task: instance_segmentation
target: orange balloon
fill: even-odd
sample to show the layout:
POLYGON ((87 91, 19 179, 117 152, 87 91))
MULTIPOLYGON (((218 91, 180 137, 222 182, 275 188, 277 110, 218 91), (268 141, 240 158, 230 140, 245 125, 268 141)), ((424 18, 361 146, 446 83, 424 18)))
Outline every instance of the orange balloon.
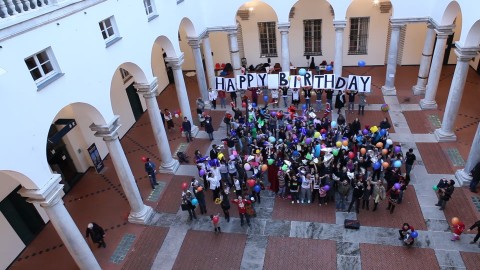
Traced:
POLYGON ((384 168, 388 168, 389 167, 389 163, 387 162, 383 162, 383 164, 382 164, 384 168))
POLYGON ((197 186, 197 192, 199 192, 203 190, 203 187, 199 186, 198 188, 197 186))
POLYGON ((268 167, 266 164, 263 164, 261 168, 261 169, 263 172, 267 171, 268 167))
POLYGON ((385 155, 389 152, 388 151, 387 149, 382 149, 382 154, 385 155))
POLYGON ((383 147, 383 143, 382 142, 378 142, 376 145, 377 148, 382 148, 383 147))
POLYGON ((366 152, 366 149, 365 148, 362 148, 361 147, 360 152, 363 156, 366 152))
POLYGON ((342 142, 343 146, 348 146, 348 140, 345 140, 342 142))
POLYGON ((460 221, 459 218, 455 217, 453 217, 451 221, 453 225, 457 225, 460 221))

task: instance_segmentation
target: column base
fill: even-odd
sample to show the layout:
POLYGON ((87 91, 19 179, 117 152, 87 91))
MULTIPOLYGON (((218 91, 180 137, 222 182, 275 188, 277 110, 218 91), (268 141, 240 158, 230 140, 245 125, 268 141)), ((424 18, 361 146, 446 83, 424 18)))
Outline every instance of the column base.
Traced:
POLYGON ((472 176, 471 176, 462 169, 460 170, 458 170, 455 172, 455 176, 458 181, 460 186, 469 186, 472 179, 473 179, 472 176))
POLYGON ((154 214, 153 208, 149 206, 144 205, 144 206, 141 212, 135 213, 131 212, 128 217, 128 221, 131 223, 138 224, 148 224, 153 216, 154 214))
POLYGON ((456 141, 457 139, 456 135, 453 133, 449 134, 445 134, 441 129, 436 129, 434 133, 436 138, 438 142, 449 142, 456 141))
POLYGON ((416 85, 412 87, 413 94, 416 95, 424 95, 426 91, 426 87, 416 85))
POLYGON ((174 159, 172 159, 172 161, 168 164, 163 164, 165 163, 160 164, 159 171, 159 173, 174 174, 178 169, 180 165, 178 160, 174 159))
POLYGON ((426 99, 421 99, 419 104, 421 109, 424 110, 428 110, 432 109, 434 110, 438 108, 438 106, 435 100, 431 101, 427 101, 426 99))
POLYGON ((192 125, 191 133, 192 137, 196 137, 198 135, 199 131, 199 130, 198 126, 194 125, 192 125))
POLYGON ((382 94, 385 96, 396 96, 396 89, 395 87, 391 87, 391 88, 386 86, 382 86, 381 91, 382 89, 382 94))

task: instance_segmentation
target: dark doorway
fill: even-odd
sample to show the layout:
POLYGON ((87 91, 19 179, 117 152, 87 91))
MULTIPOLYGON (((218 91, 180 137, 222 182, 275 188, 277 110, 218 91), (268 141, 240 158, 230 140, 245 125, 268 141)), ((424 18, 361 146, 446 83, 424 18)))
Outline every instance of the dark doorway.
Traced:
POLYGON ((480 60, 477 66, 477 70, 476 68, 477 74, 479 74, 480 76, 480 60))
POLYGON ((28 245, 43 228, 44 228, 45 224, 43 220, 35 208, 33 204, 27 202, 26 199, 17 193, 21 186, 18 186, 15 190, 10 193, 5 199, 0 202, 0 210, 7 220, 12 227, 21 239, 25 245, 28 245))
POLYGON ((455 34, 452 34, 448 36, 446 43, 445 54, 444 53, 443 65, 448 65, 449 58, 451 51, 451 50, 455 48, 455 45, 453 41, 454 35, 455 34))
MULTIPOLYGON (((64 190, 66 194, 81 178, 82 174, 78 172, 67 150, 66 145, 62 138, 58 142, 54 143, 47 141, 47 159, 52 171, 56 173, 61 174, 62 178, 61 183, 64 184, 64 190)), ((58 131, 56 125, 51 125, 49 132, 49 138, 55 135, 58 131)))
POLYGON ((128 98, 135 120, 136 121, 140 118, 143 113, 143 110, 141 102, 138 94, 137 91, 133 85, 135 84, 133 83, 126 88, 126 91, 128 98))

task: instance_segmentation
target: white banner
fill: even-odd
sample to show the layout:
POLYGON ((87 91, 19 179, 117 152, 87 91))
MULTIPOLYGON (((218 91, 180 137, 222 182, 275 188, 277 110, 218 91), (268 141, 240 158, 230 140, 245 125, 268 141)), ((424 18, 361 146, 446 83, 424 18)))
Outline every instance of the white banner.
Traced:
POLYGON ((233 78, 225 78, 225 82, 226 88, 225 90, 228 92, 235 92, 236 90, 235 83, 235 79, 233 78))
POLYGON ((364 92, 371 92, 371 76, 365 76, 349 75, 346 89, 353 91, 364 92))
POLYGON ((309 71, 303 76, 302 77, 302 85, 305 86, 311 86, 309 87, 313 86, 313 76, 311 71, 309 71))
POLYGON ((215 77, 215 89, 218 90, 224 90, 224 91, 226 90, 225 86, 225 82, 223 77, 215 77))
POLYGON ((258 87, 266 87, 268 86, 267 79, 267 73, 257 73, 257 83, 258 87))
POLYGON ((298 89, 298 88, 302 87, 302 76, 298 75, 293 75, 291 76, 290 77, 290 81, 289 86, 290 88, 294 88, 298 89))
POLYGON ((270 89, 274 89, 279 88, 279 74, 268 74, 267 81, 268 86, 270 89))

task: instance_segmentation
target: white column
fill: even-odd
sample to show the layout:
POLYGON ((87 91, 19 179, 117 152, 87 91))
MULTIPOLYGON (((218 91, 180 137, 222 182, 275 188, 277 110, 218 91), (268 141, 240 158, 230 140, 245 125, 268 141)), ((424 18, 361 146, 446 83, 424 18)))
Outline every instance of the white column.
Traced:
POLYGON ((457 62, 454 74, 452 80, 444 114, 441 127, 440 129, 436 129, 434 134, 439 142, 450 141, 456 141, 456 136, 454 132, 454 125, 463 94, 464 88, 469 67, 469 61, 476 56, 479 49, 478 47, 472 48, 463 48, 458 44, 456 44, 455 52, 457 56, 457 62))
POLYGON ((281 61, 282 71, 285 72, 290 72, 290 68, 289 47, 289 33, 290 23, 278 23, 278 30, 280 31, 281 37, 281 61))
POLYGON ((232 62, 233 70, 234 68, 234 74, 236 78, 237 75, 241 75, 241 66, 240 55, 238 45, 237 34, 237 30, 235 26, 235 29, 231 29, 227 31, 228 35, 228 37, 230 40, 230 50, 232 62))
POLYGON ((425 94, 427 82, 433 50, 435 34, 434 26, 429 23, 424 45, 422 52, 422 55, 418 74, 417 83, 412 88, 414 95, 420 95, 425 94))
POLYGON ((426 89, 425 98, 420 100, 420 107, 425 110, 426 109, 437 109, 437 104, 435 100, 437 90, 442 69, 445 50, 446 41, 448 37, 451 33, 451 31, 440 31, 436 28, 437 38, 435 43, 435 47, 430 69, 428 77, 428 83, 426 89))
POLYGON ((473 177, 469 175, 469 174, 478 162, 480 162, 480 124, 478 124, 476 133, 474 137, 468 157, 464 168, 465 169, 457 170, 455 174, 456 178, 460 183, 458 183, 462 186, 468 186, 473 177))
POLYGON ((146 101, 147 109, 149 116, 156 144, 160 154, 161 162, 158 170, 162 173, 167 173, 174 174, 177 170, 179 166, 178 160, 172 158, 172 155, 165 129, 161 116, 160 111, 156 97, 159 95, 158 88, 157 77, 149 84, 135 84, 134 86, 138 92, 142 93, 146 101))
POLYGON ((395 23, 391 22, 391 28, 390 43, 387 62, 386 75, 385 84, 382 88, 382 93, 387 96, 396 95, 396 89, 394 84, 395 80, 397 63, 398 53, 398 49, 400 34, 401 27, 405 25, 404 23, 395 23))
MULTIPOLYGON (((61 175, 55 174, 42 188, 33 190, 23 188, 18 192, 24 197, 28 197, 27 201, 31 203, 37 203, 44 209, 54 227, 68 251, 80 269, 96 269, 100 270, 101 268, 85 239, 67 210, 62 199, 64 195, 63 188, 63 184, 58 184, 61 180, 61 175)), ((87 224, 84 224, 86 229, 87 224)))
POLYGON ((333 22, 335 29, 336 40, 335 43, 335 51, 334 66, 333 68, 335 76, 340 77, 342 76, 343 70, 343 44, 344 30, 346 26, 346 21, 335 21, 333 22))
MULTIPOLYGON (((192 136, 195 137, 198 133, 199 130, 197 126, 193 125, 193 120, 187 92, 182 69, 182 65, 184 61, 184 55, 183 53, 178 57, 166 57, 165 60, 172 68, 174 77, 177 96, 180 107, 180 109, 184 116, 192 122, 192 136)), ((208 97, 207 100, 208 102, 208 97)))
POLYGON ((115 116, 111 122, 105 125, 90 124, 90 129, 95 132, 95 137, 102 137, 106 144, 110 154, 113 164, 121 185, 129 203, 131 210, 128 219, 130 223, 146 224, 149 222, 153 214, 153 210, 150 206, 146 206, 143 202, 137 185, 129 164, 119 140, 118 132, 117 132, 120 126, 119 121, 119 117, 115 116))
MULTIPOLYGON (((208 34, 207 33, 204 37, 203 42, 203 48, 205 60, 206 69, 207 75, 207 79, 209 87, 212 88, 214 87, 215 79, 214 65, 213 60, 210 42, 208 34)), ((205 99, 208 100, 208 99, 209 98, 205 99)))
POLYGON ((197 38, 189 38, 188 44, 191 46, 193 52, 195 65, 196 69, 196 75, 197 81, 201 96, 204 101, 209 101, 208 94, 207 84, 206 80, 205 73, 203 65, 202 56, 200 48, 200 40, 197 38))

